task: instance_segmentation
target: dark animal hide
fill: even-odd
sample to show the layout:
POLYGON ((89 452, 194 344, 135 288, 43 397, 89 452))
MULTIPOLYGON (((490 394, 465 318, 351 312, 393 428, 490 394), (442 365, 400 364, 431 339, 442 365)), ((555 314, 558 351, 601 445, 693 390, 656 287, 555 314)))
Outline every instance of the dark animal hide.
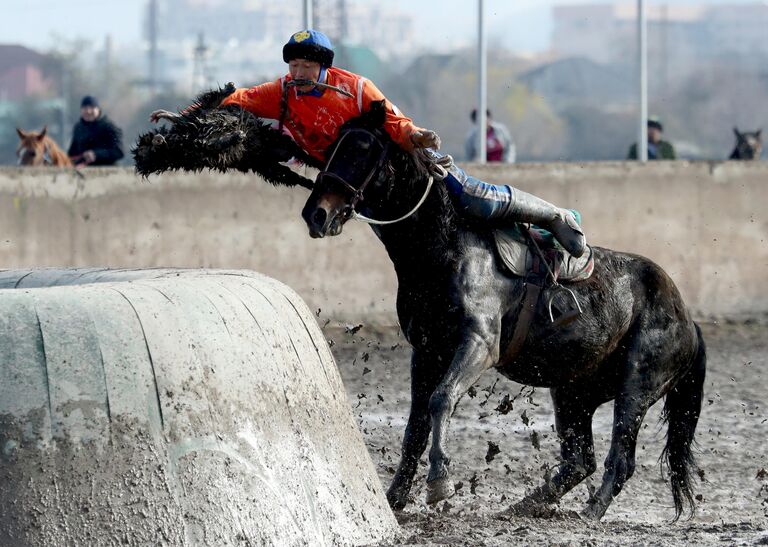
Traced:
POLYGON ((221 101, 236 90, 231 83, 222 88, 207 92, 199 96, 191 107, 178 114, 170 114, 165 117, 171 124, 140 135, 132 151, 137 173, 145 176, 171 170, 180 170, 197 172, 207 168, 223 172, 233 169, 244 172, 255 172, 274 185, 312 187, 312 182, 281 163, 294 158, 310 166, 319 167, 319 163, 307 154, 288 136, 274 129, 254 115, 233 104, 219 109, 221 101))

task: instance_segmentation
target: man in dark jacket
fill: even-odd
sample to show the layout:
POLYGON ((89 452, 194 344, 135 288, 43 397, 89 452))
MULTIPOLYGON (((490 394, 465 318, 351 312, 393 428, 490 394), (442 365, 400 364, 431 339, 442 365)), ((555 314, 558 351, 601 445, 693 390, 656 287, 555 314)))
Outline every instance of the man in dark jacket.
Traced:
MULTIPOLYGON (((676 154, 672 144, 662 139, 663 126, 658 118, 653 117, 647 120, 647 129, 648 141, 647 148, 649 160, 676 160, 676 154)), ((632 160, 638 159, 637 142, 631 145, 628 154, 627 159, 632 160)))
POLYGON ((81 119, 75 124, 68 154, 76 166, 92 165, 97 166, 104 166, 113 165, 124 156, 121 146, 122 131, 101 112, 98 102, 95 97, 85 96, 81 102, 81 119))

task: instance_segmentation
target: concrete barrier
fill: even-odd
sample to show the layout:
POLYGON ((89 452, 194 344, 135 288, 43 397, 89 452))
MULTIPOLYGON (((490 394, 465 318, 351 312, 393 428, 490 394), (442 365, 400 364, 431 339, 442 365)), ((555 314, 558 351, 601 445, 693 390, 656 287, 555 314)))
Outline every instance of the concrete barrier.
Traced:
MULTIPOLYGON (((395 324, 395 276, 385 251, 367 226, 350 223, 341 237, 311 241, 300 215, 307 191, 273 188, 252 175, 207 173, 163 175, 145 182, 126 169, 86 169, 84 180, 64 171, 0 168, 0 267, 78 266, 145 267, 158 266, 248 268, 276 277, 293 287, 315 311, 322 309, 321 317, 348 322, 395 324)), ((649 256, 669 272, 697 316, 747 317, 768 314, 768 241, 768 162, 682 162, 637 162, 468 166, 469 172, 492 182, 511 184, 582 212, 590 243, 649 256)))
POLYGON ((362 545, 391 537, 397 527, 351 412, 334 360, 311 312, 294 292, 272 279, 251 272, 150 270, 113 272, 93 269, 73 271, 17 271, 0 274, 0 545, 362 545))

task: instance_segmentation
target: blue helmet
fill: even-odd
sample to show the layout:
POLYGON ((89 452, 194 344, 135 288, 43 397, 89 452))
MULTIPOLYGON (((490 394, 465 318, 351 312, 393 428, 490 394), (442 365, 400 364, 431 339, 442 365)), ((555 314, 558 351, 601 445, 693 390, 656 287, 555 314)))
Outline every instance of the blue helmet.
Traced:
POLYGON ((332 66, 334 54, 330 40, 326 35, 318 31, 309 29, 300 31, 292 35, 288 42, 283 49, 283 58, 286 63, 294 59, 300 58, 318 62, 322 67, 327 68, 332 66))

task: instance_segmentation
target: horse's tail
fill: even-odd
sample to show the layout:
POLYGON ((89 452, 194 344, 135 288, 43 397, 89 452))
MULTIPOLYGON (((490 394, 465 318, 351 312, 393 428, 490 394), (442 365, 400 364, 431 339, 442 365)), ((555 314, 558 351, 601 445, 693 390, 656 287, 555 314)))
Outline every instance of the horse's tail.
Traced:
POLYGON ((676 515, 674 520, 678 520, 683 513, 684 505, 688 505, 693 517, 694 505, 692 490, 692 470, 694 466, 694 458, 692 448, 695 430, 701 409, 706 366, 706 348, 699 325, 695 324, 698 346, 691 368, 667 394, 662 417, 668 424, 667 441, 661 456, 662 470, 666 464, 670 479, 676 515))

